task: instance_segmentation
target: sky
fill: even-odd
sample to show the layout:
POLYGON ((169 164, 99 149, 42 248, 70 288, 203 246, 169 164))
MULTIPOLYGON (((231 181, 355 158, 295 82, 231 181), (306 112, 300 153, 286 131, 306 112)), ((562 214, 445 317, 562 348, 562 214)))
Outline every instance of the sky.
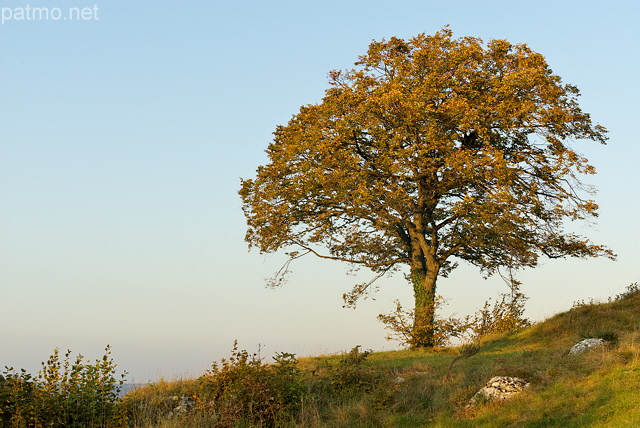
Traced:
MULTIPOLYGON (((246 227, 239 196, 240 178, 251 178, 267 158, 264 152, 277 125, 285 124, 301 106, 321 100, 330 70, 350 68, 372 40, 432 34, 448 24, 456 37, 470 36, 524 43, 545 56, 554 72, 581 90, 580 106, 609 131, 608 145, 580 141, 575 146, 599 171, 585 180, 599 189, 600 216, 595 225, 573 224, 569 227, 615 250, 619 260, 543 260, 539 267, 521 272, 522 290, 529 298, 526 315, 537 321, 570 308, 576 300, 605 299, 640 279, 637 214, 640 210, 637 134, 640 56, 639 3, 632 1, 327 1, 0 0, 0 341, 0 366, 23 367, 34 374, 56 347, 98 359, 108 343, 119 369, 129 371, 128 381, 143 382, 166 378, 199 376, 216 360, 228 356, 233 343, 267 358, 275 352, 291 352, 301 356, 341 352, 358 345, 370 350, 397 350, 397 344, 385 340, 385 331, 375 315, 392 311, 394 298, 411 307, 411 289, 401 274, 379 280, 376 298, 361 301, 356 310, 342 308, 342 294, 369 275, 363 271, 353 277, 341 263, 307 258, 295 264, 288 283, 277 290, 265 288, 265 280, 287 260, 284 253, 264 255, 248 250, 244 237, 246 227), (27 13, 26 6, 47 8, 48 18, 27 13)), ((464 265, 440 282, 438 292, 448 300, 442 314, 468 315, 508 288, 499 278, 483 279, 475 269, 464 265)))

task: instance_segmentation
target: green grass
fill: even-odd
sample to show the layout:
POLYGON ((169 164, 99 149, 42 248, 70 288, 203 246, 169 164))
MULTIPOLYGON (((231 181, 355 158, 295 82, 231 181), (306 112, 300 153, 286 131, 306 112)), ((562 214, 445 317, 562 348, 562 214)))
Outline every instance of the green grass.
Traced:
POLYGON ((234 347, 233 356, 215 370, 213 377, 152 384, 130 392, 119 403, 123 416, 112 426, 149 427, 387 427, 618 427, 640 426, 640 293, 637 288, 609 302, 582 304, 518 332, 483 338, 477 353, 455 348, 369 353, 356 349, 347 354, 283 360, 285 365, 266 365, 234 347), (469 400, 492 376, 517 376, 531 383, 529 388, 514 398, 501 402, 490 402, 468 409, 469 400), (567 355, 571 346, 585 337, 600 337, 614 339, 612 345, 595 349, 578 356, 567 355), (192 396, 196 408, 180 415, 173 414, 177 397, 192 396), (274 400, 271 406, 264 407, 265 400, 274 400), (216 406, 215 397, 225 404, 216 406), (250 403, 251 397, 258 397, 255 403, 250 403), (404 382, 393 382, 401 376, 404 382))
MULTIPOLYGON (((354 406, 368 406, 370 413, 377 415, 377 423, 369 426, 410 427, 428 426, 447 427, 543 427, 640 426, 640 301, 640 293, 631 293, 623 298, 609 303, 582 305, 516 333, 484 339, 478 354, 456 362, 445 380, 446 369, 457 354, 455 348, 432 351, 400 351, 371 354, 368 363, 385 374, 387 380, 401 375, 406 381, 397 386, 387 383, 384 387, 393 392, 386 408, 376 409, 370 396, 354 406), (490 378, 497 375, 522 377, 531 383, 530 389, 517 397, 502 403, 489 403, 472 410, 464 409, 468 400, 490 378), (584 337, 613 337, 618 339, 617 345, 593 350, 579 356, 568 356, 569 348, 584 337)), ((362 417, 351 416, 350 423, 336 423, 335 416, 325 413, 324 426, 359 426, 362 417)))

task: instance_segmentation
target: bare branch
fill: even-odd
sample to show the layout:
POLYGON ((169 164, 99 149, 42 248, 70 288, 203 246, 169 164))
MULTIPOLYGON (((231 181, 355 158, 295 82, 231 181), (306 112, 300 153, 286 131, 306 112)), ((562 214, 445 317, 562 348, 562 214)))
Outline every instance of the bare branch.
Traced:
POLYGON ((287 280, 287 276, 290 272, 289 267, 293 261, 306 255, 310 253, 310 251, 301 254, 297 252, 288 253, 289 258, 273 276, 265 279, 267 286, 271 288, 276 288, 284 284, 287 280))

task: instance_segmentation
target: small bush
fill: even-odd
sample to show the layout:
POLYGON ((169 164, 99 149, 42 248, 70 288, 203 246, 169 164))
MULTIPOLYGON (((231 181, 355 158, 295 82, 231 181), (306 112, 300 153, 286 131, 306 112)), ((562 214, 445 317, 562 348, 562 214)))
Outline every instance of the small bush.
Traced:
POLYGON ((359 345, 341 357, 337 364, 332 364, 327 360, 313 371, 313 376, 309 382, 310 395, 314 401, 326 403, 333 401, 356 397, 372 391, 382 379, 382 373, 365 363, 371 351, 361 351, 359 345))
POLYGON ((212 413, 216 418, 220 427, 235 426, 241 423, 256 424, 262 426, 273 426, 281 419, 294 412, 300 404, 303 391, 302 380, 294 354, 280 353, 275 358, 275 364, 270 365, 264 364, 257 354, 250 355, 246 350, 238 350, 236 341, 229 359, 224 359, 219 363, 214 363, 209 371, 199 379, 199 389, 196 404, 198 410, 212 413))
POLYGON ((34 419, 34 391, 35 383, 31 375, 22 369, 17 373, 13 368, 5 367, 4 375, 0 381, 0 412, 4 427, 25 425, 34 419))
POLYGON ((489 299, 484 305, 468 322, 468 333, 473 341, 490 334, 511 332, 531 325, 531 322, 524 315, 526 297, 516 289, 510 294, 502 294, 499 299, 492 306, 489 299))
POLYGON ((70 359, 71 351, 67 352, 62 359, 57 348, 47 361, 42 363, 42 369, 35 378, 22 369, 18 373, 12 368, 7 367, 3 377, 4 381, 0 382, 0 413, 6 426, 19 427, 84 427, 105 426, 114 417, 116 404, 126 373, 122 375, 122 380, 116 380, 115 375, 116 366, 110 357, 110 347, 107 346, 103 357, 92 364, 85 363, 83 355, 78 355, 72 363, 70 359))
POLYGON ((327 378, 331 384, 331 390, 335 393, 370 392, 381 379, 380 373, 376 370, 365 364, 367 357, 371 354, 372 350, 360 351, 361 346, 359 345, 343 356, 338 365, 331 367, 327 374, 327 378))
MULTIPOLYGON (((409 346, 413 341, 413 328, 414 310, 406 310, 399 301, 395 300, 395 309, 392 313, 378 315, 378 320, 384 324, 386 329, 390 331, 386 339, 399 341, 402 345, 409 346)), ((438 317, 437 313, 444 303, 444 298, 438 295, 435 300, 435 306, 436 316, 434 320, 434 337, 433 341, 436 346, 445 346, 449 344, 451 339, 462 337, 469 328, 469 317, 462 319, 453 317, 445 318, 438 317)))
MULTIPOLYGON (((511 294, 501 294, 499 300, 492 304, 490 299, 485 302, 484 306, 473 315, 462 318, 451 317, 445 318, 439 317, 437 313, 443 305, 444 300, 441 295, 436 297, 435 304, 436 316, 434 322, 434 345, 439 346, 446 346, 451 344, 451 339, 462 338, 470 342, 474 342, 487 335, 514 331, 532 324, 524 315, 526 296, 519 291, 518 284, 513 283, 511 294)), ((382 322, 390 332, 386 340, 396 340, 405 345, 410 345, 413 341, 413 325, 414 311, 405 309, 398 300, 394 302, 396 306, 394 311, 388 314, 378 314, 378 320, 382 322)))
POLYGON ((640 286, 637 281, 636 283, 632 283, 628 286, 627 286, 625 291, 615 296, 614 300, 618 301, 621 300, 628 298, 633 297, 639 294, 640 294, 640 286))

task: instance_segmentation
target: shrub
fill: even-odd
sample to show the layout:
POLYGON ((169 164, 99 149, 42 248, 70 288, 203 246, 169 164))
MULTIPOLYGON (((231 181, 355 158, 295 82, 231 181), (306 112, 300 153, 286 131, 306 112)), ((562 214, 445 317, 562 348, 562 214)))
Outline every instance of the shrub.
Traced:
POLYGON ((469 320, 468 327, 468 333, 472 340, 476 340, 482 337, 490 334, 510 332, 531 325, 531 321, 524 317, 524 304, 527 298, 516 289, 512 294, 500 294, 500 300, 491 305, 490 300, 486 301, 483 307, 469 320))
MULTIPOLYGON (((387 340, 397 340, 403 345, 409 346, 413 341, 413 328, 414 310, 406 310, 399 301, 395 299, 394 303, 396 307, 392 313, 378 315, 378 320, 384 324, 386 329, 390 331, 387 340)), ((437 315, 437 311, 442 307, 444 300, 442 296, 436 296, 435 303, 436 316, 434 320, 434 344, 437 346, 445 346, 449 344, 452 338, 462 337, 469 328, 469 317, 462 319, 452 317, 446 318, 442 318, 437 315)))
POLYGON ((274 365, 264 364, 257 354, 250 355, 246 350, 239 350, 235 341, 230 359, 222 359, 220 364, 214 363, 209 371, 199 379, 199 389, 196 405, 199 410, 211 413, 217 418, 217 427, 235 426, 240 423, 257 424, 261 426, 273 426, 281 419, 294 412, 299 406, 303 391, 302 378, 294 355, 286 353, 277 354, 274 365))
MULTIPOLYGON (((492 304, 490 299, 485 302, 484 306, 473 315, 462 318, 451 317, 443 318, 436 315, 434 322, 434 342, 436 346, 446 346, 451 344, 451 340, 455 338, 463 338, 470 342, 474 342, 489 334, 509 332, 531 325, 530 321, 524 317, 524 305, 527 298, 516 287, 512 288, 512 294, 501 294, 499 300, 492 304)), ((404 309, 400 302, 395 300, 396 309, 391 313, 378 315, 378 319, 391 331, 386 340, 396 340, 405 345, 410 345, 412 341, 412 322, 414 315, 414 311, 404 309)), ((435 304, 436 312, 440 309, 444 300, 441 296, 437 296, 435 304)))
POLYGON ((371 351, 360 351, 361 346, 359 345, 341 357, 337 364, 332 364, 326 359, 323 364, 314 371, 314 375, 310 381, 310 393, 314 400, 322 402, 331 401, 331 398, 343 399, 341 398, 351 397, 372 391, 382 378, 382 373, 378 370, 369 366, 365 362, 371 351))
POLYGON ((5 367, 4 376, 0 375, 0 413, 4 427, 15 426, 22 422, 25 424, 33 419, 34 414, 33 401, 34 382, 31 375, 22 369, 17 373, 13 368, 5 367))
POLYGON ((617 301, 632 297, 637 295, 640 294, 640 286, 637 281, 627 286, 625 291, 615 296, 614 300, 617 301))
POLYGON ((42 369, 35 378, 23 369, 19 372, 7 367, 4 373, 4 381, 0 383, 0 413, 5 423, 15 427, 29 426, 66 427, 83 427, 106 426, 114 415, 115 407, 126 373, 122 375, 122 379, 118 381, 115 377, 116 366, 110 356, 110 347, 107 346, 103 357, 92 364, 85 363, 83 355, 78 355, 72 363, 70 359, 70 350, 61 359, 58 348, 42 365, 42 369))

